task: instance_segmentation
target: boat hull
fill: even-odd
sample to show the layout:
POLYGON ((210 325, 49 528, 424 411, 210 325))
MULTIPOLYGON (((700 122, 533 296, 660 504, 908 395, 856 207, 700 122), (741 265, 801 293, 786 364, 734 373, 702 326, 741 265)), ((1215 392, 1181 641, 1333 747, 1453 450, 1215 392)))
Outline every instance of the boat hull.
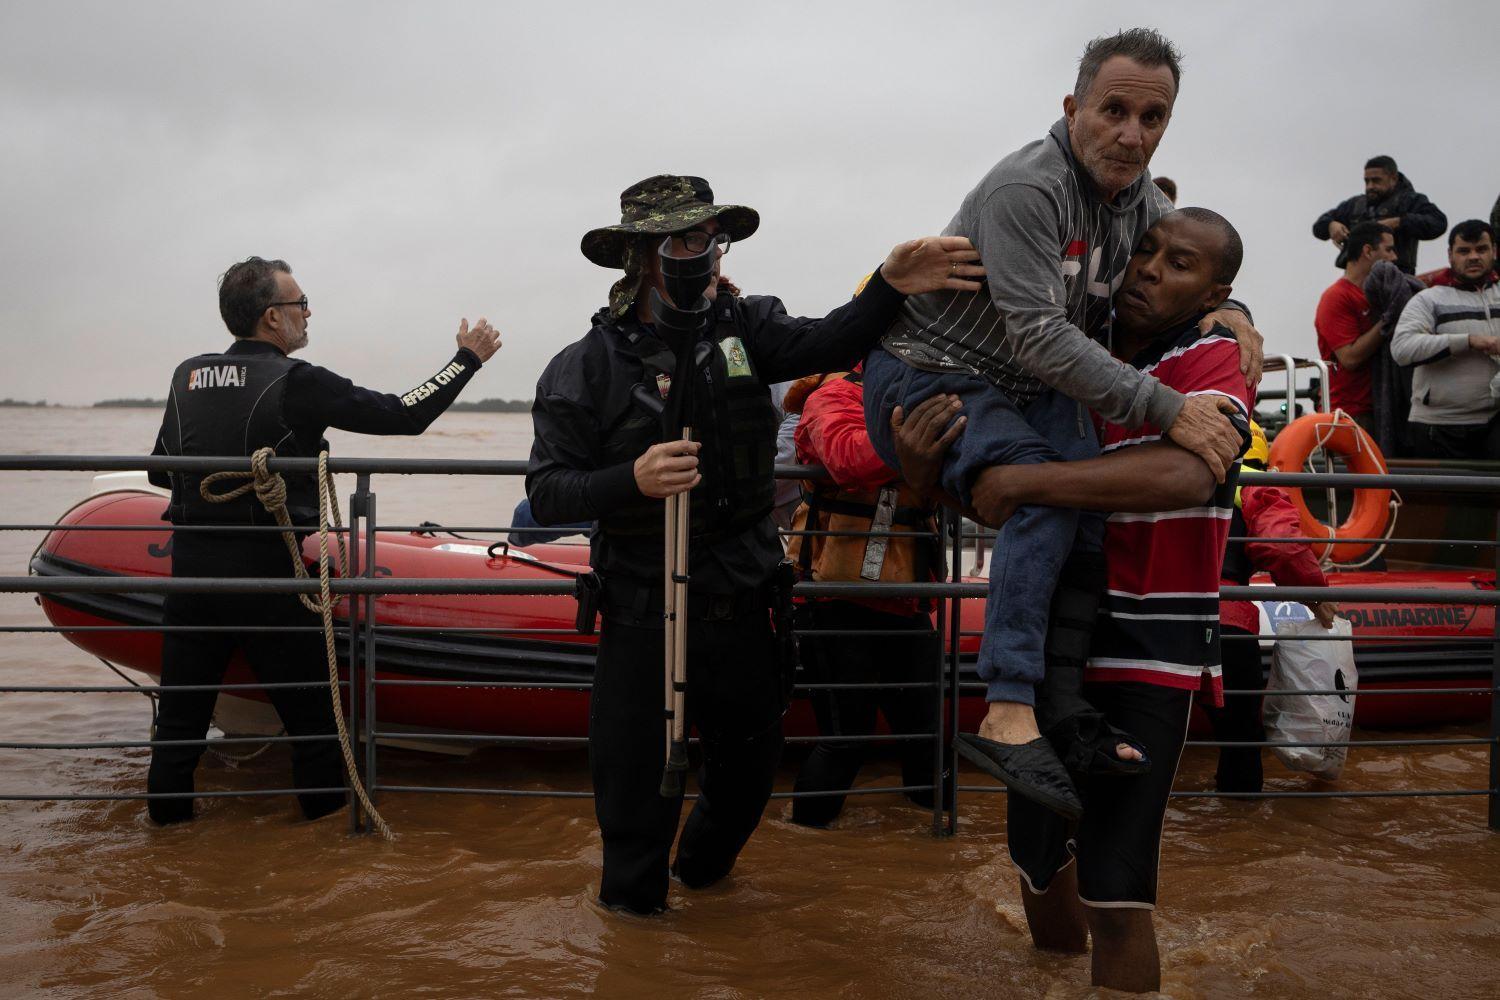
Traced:
MULTIPOLYGON (((584 687, 592 678, 596 637, 574 633, 575 603, 571 597, 531 595, 388 595, 375 598, 377 679, 376 712, 380 732, 455 734, 486 738, 446 745, 459 749, 517 738, 578 738, 587 734, 588 696, 584 687), (400 682, 465 681, 476 686, 400 682)), ((1488 687, 1494 646, 1481 640, 1494 635, 1494 607, 1346 604, 1342 606, 1361 641, 1356 647, 1362 690, 1415 688, 1444 689, 1488 687)), ((32 559, 32 573, 48 576, 170 576, 170 533, 161 519, 166 500, 151 491, 123 490, 89 498, 66 513, 59 525, 136 525, 159 530, 112 532, 53 530, 32 559)), ((489 555, 484 542, 440 536, 380 534, 376 547, 377 576, 557 580, 558 571, 585 569, 588 549, 581 545, 533 546, 524 553, 489 555)), ((1356 699, 1356 723, 1368 727, 1407 727, 1476 720, 1488 717, 1488 695, 1375 695, 1356 699)), ((62 628, 160 627, 163 599, 149 594, 54 594, 41 597, 48 620, 62 628)), ((112 663, 160 677, 161 634, 150 630, 64 632, 75 646, 112 663)), ((1332 576, 1334 586, 1406 586, 1493 590, 1495 577, 1466 570, 1417 573, 1345 573, 1332 576)), ((961 727, 973 731, 985 709, 973 671, 984 602, 965 599, 962 609, 961 670, 965 693, 960 705, 961 727)), ((259 691, 221 696, 220 723, 253 732, 252 717, 275 732, 274 716, 259 691)), ((806 700, 797 699, 787 717, 789 735, 817 734, 806 700)), ((1260 602, 1265 632, 1279 619, 1304 613, 1297 604, 1260 602)), ((226 673, 226 683, 253 683, 255 677, 238 653, 226 673)), ((337 606, 338 624, 347 625, 348 600, 337 606)), ((346 636, 339 636, 339 659, 347 665, 346 636)), ((315 538, 303 546, 310 563, 316 556, 315 538)))

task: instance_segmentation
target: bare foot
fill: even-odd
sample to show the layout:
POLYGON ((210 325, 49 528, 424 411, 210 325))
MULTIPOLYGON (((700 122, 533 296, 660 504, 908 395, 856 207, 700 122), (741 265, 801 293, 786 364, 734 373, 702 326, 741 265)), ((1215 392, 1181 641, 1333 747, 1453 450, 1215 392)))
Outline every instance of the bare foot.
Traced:
POLYGON ((1040 737, 1034 711, 1031 706, 1020 702, 990 702, 986 716, 979 728, 978 735, 998 743, 1016 745, 1023 744, 1040 737))

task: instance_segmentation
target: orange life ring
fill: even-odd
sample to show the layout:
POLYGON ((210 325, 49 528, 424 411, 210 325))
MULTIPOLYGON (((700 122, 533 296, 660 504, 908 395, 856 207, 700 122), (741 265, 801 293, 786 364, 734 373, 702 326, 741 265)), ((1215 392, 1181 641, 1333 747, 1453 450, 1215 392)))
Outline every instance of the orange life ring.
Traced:
MULTIPOLYGON (((1320 447, 1343 457, 1351 473, 1384 475, 1388 471, 1382 454, 1372 438, 1346 413, 1309 413, 1291 422, 1275 436, 1270 448, 1268 471, 1302 472, 1309 456, 1320 447)), ((1391 489, 1373 487, 1356 489, 1353 508, 1346 520, 1332 531, 1309 512, 1300 487, 1284 487, 1298 512, 1302 530, 1307 537, 1330 536, 1334 538, 1383 538, 1391 517, 1391 489)), ((1322 555, 1336 563, 1351 563, 1367 553, 1376 543, 1346 542, 1325 546, 1322 555)))

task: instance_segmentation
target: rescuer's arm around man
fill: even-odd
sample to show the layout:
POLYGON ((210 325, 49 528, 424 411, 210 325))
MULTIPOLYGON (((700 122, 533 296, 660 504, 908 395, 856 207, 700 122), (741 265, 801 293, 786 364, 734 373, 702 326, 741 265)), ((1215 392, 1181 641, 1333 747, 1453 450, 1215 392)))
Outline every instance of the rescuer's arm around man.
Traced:
MULTIPOLYGON (((757 365, 763 381, 774 383, 853 366, 889 326, 906 295, 943 289, 977 291, 985 273, 969 240, 963 237, 927 237, 898 244, 853 299, 820 318, 790 317, 779 299, 757 295, 744 299, 746 346, 757 365)), ((654 445, 631 465, 635 486, 643 497, 662 498, 690 490, 702 479, 697 470, 698 443, 671 441, 654 445)))
POLYGON ((891 422, 894 443, 904 480, 913 490, 931 503, 939 503, 960 514, 977 520, 977 514, 941 487, 941 475, 943 458, 949 448, 962 432, 968 418, 961 414, 961 398, 951 394, 936 394, 916 405, 908 415, 900 405, 892 411, 891 422))
MULTIPOLYGON (((1005 466, 974 485, 975 506, 990 512, 983 522, 998 529, 1020 505, 1033 504, 1115 512, 1151 512, 1179 509, 1203 503, 1212 493, 1217 480, 1209 466, 1195 454, 1171 442, 1156 441, 1088 460, 1005 466)), ((937 478, 942 455, 962 431, 964 417, 952 418, 958 407, 954 397, 934 396, 915 407, 910 418, 893 413, 892 424, 905 478, 915 490, 968 516, 976 516, 942 491, 937 478)), ((1229 416, 1233 405, 1226 400, 1225 414, 1229 416)))
POLYGON ((928 237, 897 244, 857 296, 820 318, 789 317, 779 298, 751 296, 743 300, 747 321, 746 345, 757 364, 762 379, 769 383, 793 380, 811 374, 848 369, 859 361, 896 318, 905 296, 943 290, 975 292, 986 274, 970 241, 964 237, 928 237))
POLYGON ((975 505, 992 511, 989 519, 998 527, 1023 503, 1122 513, 1170 511, 1200 505, 1212 495, 1217 481, 1206 463, 1193 453, 1171 442, 1156 441, 1087 460, 1003 467, 1001 472, 975 484, 975 505))
MULTIPOLYGON (((597 333, 565 349, 549 365, 539 381, 532 415, 536 432, 526 485, 535 518, 544 525, 597 519, 603 512, 688 491, 702 480, 698 471, 699 443, 675 441, 654 444, 636 456, 605 455, 601 441, 606 430, 624 421, 648 419, 630 399, 629 384, 614 377, 617 354, 609 339, 597 333)), ((779 299, 757 295, 740 300, 744 344, 763 382, 785 381, 808 374, 852 366, 894 319, 905 295, 943 288, 974 290, 984 274, 967 239, 959 237, 929 237, 897 245, 858 296, 821 318, 790 317, 779 299)), ((648 287, 661 282, 654 256, 642 263, 640 280, 648 287)), ((710 236, 718 230, 713 219, 701 225, 710 236)))

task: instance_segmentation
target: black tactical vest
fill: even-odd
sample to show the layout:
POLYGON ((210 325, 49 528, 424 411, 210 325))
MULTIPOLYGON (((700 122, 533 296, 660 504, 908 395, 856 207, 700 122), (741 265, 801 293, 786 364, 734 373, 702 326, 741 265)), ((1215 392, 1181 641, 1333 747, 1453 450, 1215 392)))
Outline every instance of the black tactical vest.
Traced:
MULTIPOLYGON (((166 451, 175 456, 248 456, 263 446, 273 447, 278 457, 316 457, 316 450, 307 449, 284 420, 282 405, 289 372, 302 363, 278 354, 207 354, 191 358, 179 365, 172 378, 172 393, 178 420, 166 422, 166 451)), ((170 520, 175 524, 212 524, 245 525, 277 523, 252 491, 228 503, 211 503, 201 498, 199 487, 203 474, 173 472, 170 520)), ((315 474, 282 473, 287 487, 287 507, 294 525, 317 525, 318 495, 315 474)), ((232 489, 238 482, 215 485, 217 493, 232 489)))
MULTIPOLYGON (((690 493, 690 536, 705 539, 729 536, 748 529, 769 515, 774 501, 774 467, 779 419, 768 388, 761 380, 741 337, 732 297, 724 296, 716 304, 717 324, 711 336, 714 349, 698 373, 693 399, 692 427, 695 440, 703 443, 699 455, 702 480, 690 493)), ((606 432, 603 451, 609 464, 633 459, 661 440, 661 420, 639 407, 606 432)), ((675 365, 675 354, 653 332, 640 328, 626 334, 626 346, 641 359, 647 385, 668 388, 675 365)), ((663 534, 663 503, 654 500, 605 514, 600 520, 602 530, 629 535, 663 534)))

